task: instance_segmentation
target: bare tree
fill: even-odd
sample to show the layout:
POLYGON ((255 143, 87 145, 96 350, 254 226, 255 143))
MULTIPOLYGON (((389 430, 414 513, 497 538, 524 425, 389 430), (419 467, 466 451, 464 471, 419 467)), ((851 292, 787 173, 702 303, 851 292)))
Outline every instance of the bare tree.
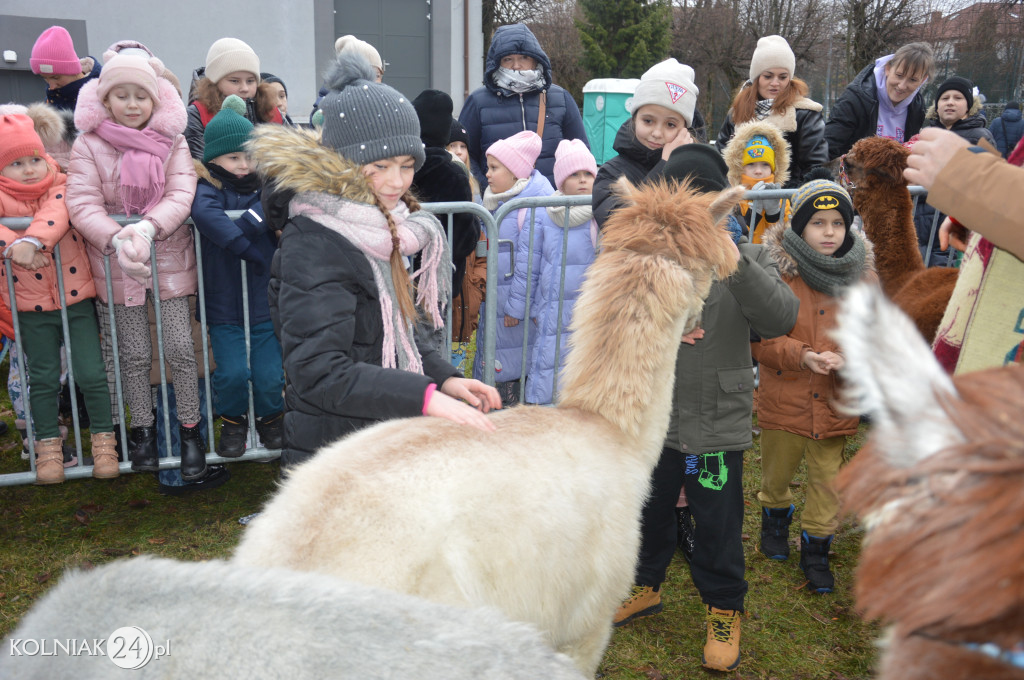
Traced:
POLYGON ((591 76, 584 65, 584 51, 576 23, 579 13, 575 0, 552 0, 539 10, 535 18, 529 25, 551 61, 554 81, 572 94, 578 104, 582 105, 582 89, 591 76))

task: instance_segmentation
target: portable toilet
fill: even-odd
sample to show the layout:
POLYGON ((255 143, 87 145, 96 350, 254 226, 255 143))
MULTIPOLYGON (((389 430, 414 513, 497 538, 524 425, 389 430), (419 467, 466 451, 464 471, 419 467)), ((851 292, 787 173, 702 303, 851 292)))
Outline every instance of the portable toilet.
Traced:
POLYGON ((639 79, 625 79, 604 78, 589 80, 583 87, 584 104, 583 111, 584 126, 590 143, 590 148, 599 166, 617 154, 612 147, 618 129, 631 115, 626 106, 640 81, 639 79))

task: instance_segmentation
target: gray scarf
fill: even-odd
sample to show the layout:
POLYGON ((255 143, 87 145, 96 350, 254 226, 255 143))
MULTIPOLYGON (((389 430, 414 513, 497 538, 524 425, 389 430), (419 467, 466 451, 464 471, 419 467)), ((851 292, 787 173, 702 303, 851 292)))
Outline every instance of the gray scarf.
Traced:
POLYGON ((782 247, 795 261, 801 278, 813 289, 834 297, 844 288, 859 280, 863 274, 866 255, 866 250, 863 238, 855 231, 849 231, 854 244, 847 253, 839 257, 823 255, 817 252, 789 227, 783 234, 782 247))
POLYGON ((491 74, 496 87, 508 90, 517 94, 522 94, 533 91, 542 91, 546 84, 542 68, 526 71, 518 71, 500 67, 491 74))

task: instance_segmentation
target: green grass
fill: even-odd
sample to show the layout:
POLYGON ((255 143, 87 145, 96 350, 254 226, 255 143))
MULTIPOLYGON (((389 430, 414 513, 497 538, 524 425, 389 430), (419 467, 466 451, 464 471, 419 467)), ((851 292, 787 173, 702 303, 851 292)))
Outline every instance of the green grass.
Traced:
MULTIPOLYGON (((183 560, 201 560, 229 556, 243 529, 237 519, 256 510, 273 493, 278 472, 278 463, 232 463, 232 480, 218 489, 182 498, 159 496, 154 474, 129 474, 115 480, 74 480, 50 487, 0 487, 0 637, 10 632, 33 603, 69 568, 85 568, 140 554, 151 554, 183 560)), ((744 484, 747 504, 744 533, 749 589, 742 626, 743 664, 730 678, 774 680, 849 680, 871 676, 877 627, 859 620, 854 608, 850 589, 861 536, 850 524, 841 527, 834 545, 837 592, 824 597, 803 591, 797 553, 781 564, 761 557, 756 548, 760 522, 755 494, 760 482, 757 443, 746 455, 744 484)), ((699 668, 705 633, 702 605, 689 576, 685 561, 678 555, 663 586, 664 613, 634 622, 616 631, 599 673, 610 680, 648 680, 723 677, 699 668)), ((12 428, 0 441, 0 473, 26 470, 28 464, 19 457, 20 446, 8 404, 0 415, 12 428)), ((804 471, 795 480, 798 509, 802 503, 804 471)), ((860 436, 851 439, 850 454, 860 446, 860 436)))

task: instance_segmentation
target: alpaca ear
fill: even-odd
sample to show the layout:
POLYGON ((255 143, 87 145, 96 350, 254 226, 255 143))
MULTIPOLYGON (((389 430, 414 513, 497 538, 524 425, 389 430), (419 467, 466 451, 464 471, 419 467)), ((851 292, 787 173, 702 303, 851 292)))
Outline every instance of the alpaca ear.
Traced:
POLYGON ((736 186, 719 192, 711 204, 709 208, 713 222, 717 224, 721 222, 731 213, 733 209, 742 199, 747 190, 744 186, 736 186))
POLYGON ((878 287, 862 283, 850 288, 842 301, 835 333, 845 359, 841 374, 844 382, 842 408, 852 414, 869 414, 873 425, 872 439, 895 466, 908 467, 938 451, 965 441, 963 434, 951 421, 943 405, 959 398, 951 379, 935 360, 929 347, 906 315, 886 299, 878 287))
POLYGON ((624 174, 612 184, 611 188, 612 192, 619 196, 624 200, 630 203, 634 202, 633 195, 639 191, 638 187, 631 182, 629 180, 624 174))

